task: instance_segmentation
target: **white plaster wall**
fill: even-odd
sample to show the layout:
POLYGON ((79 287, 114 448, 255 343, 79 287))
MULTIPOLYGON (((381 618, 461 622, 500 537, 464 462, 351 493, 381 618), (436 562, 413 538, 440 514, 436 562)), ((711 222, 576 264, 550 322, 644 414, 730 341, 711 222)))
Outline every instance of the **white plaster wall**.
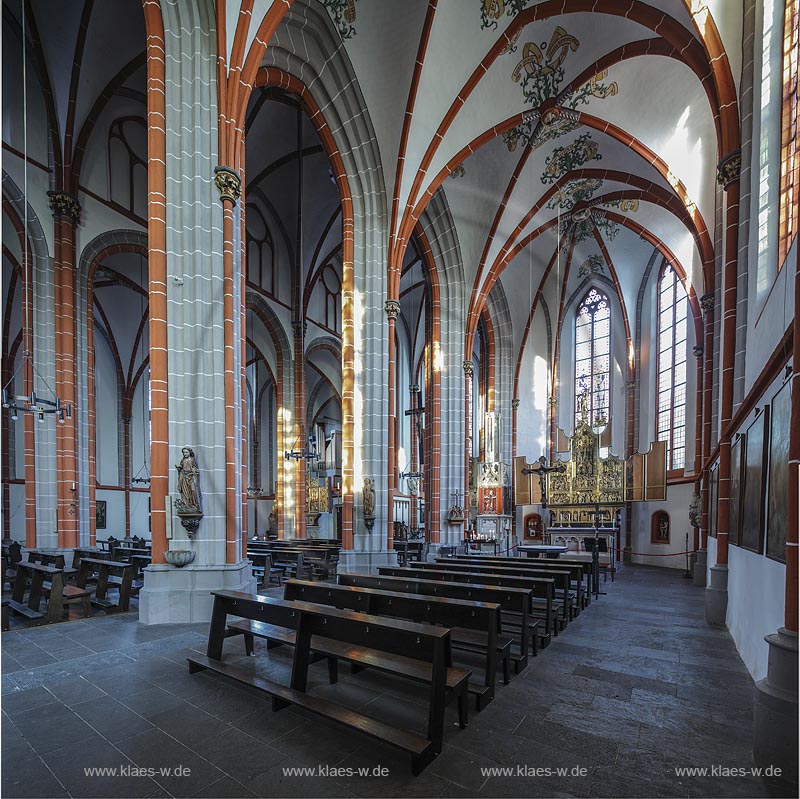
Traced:
POLYGON ((763 637, 774 632, 784 624, 785 565, 739 547, 731 546, 729 551, 728 603, 726 623, 741 657, 755 681, 766 677, 768 658, 768 647, 763 637))
POLYGON ((675 555, 671 557, 663 557, 669 553, 681 553, 687 551, 685 533, 689 534, 689 550, 693 547, 694 529, 689 525, 688 510, 694 488, 693 482, 668 486, 666 502, 632 503, 632 552, 646 554, 632 557, 633 563, 685 570, 686 562, 684 555, 675 555), (653 514, 661 510, 666 511, 670 517, 670 544, 651 544, 651 519, 653 514))
POLYGON ((130 534, 149 539, 151 538, 149 527, 149 491, 131 491, 130 496, 130 534))
MULTIPOLYGON (((100 489, 96 490, 96 500, 106 500, 106 529, 96 530, 97 538, 104 540, 112 535, 116 538, 121 538, 125 536, 125 493, 121 490, 100 489)), ((132 534, 137 532, 132 526, 132 534)), ((145 522, 144 530, 148 529, 145 522)))
POLYGON ((24 484, 14 483, 6 486, 9 496, 9 511, 10 533, 11 539, 24 544, 26 539, 25 522, 25 488, 24 484))

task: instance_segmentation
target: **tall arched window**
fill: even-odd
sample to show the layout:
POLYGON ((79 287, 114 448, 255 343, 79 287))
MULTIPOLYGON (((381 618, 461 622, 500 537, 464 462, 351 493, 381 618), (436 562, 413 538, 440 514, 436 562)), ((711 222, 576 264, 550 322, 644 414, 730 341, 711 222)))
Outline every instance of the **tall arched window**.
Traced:
POLYGON ((683 284, 670 265, 664 265, 658 284, 658 329, 657 352, 658 376, 657 403, 657 440, 667 442, 667 470, 683 469, 685 464, 687 356, 687 320, 688 300, 683 284))
POLYGON ((575 368, 576 426, 581 416, 581 396, 586 394, 586 409, 590 424, 600 418, 609 419, 610 377, 610 304, 607 296, 596 288, 591 288, 577 311, 575 327, 575 368))

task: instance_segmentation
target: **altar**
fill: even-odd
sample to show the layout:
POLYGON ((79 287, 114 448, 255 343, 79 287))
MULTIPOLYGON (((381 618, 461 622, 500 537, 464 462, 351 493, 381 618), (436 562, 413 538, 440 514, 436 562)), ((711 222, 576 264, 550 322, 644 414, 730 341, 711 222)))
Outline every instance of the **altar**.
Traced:
POLYGON ((546 544, 560 546, 567 546, 567 553, 585 553, 590 556, 596 536, 599 542, 599 551, 603 562, 607 558, 612 562, 619 562, 619 527, 602 527, 597 529, 585 527, 556 526, 549 529, 544 537, 546 544), (604 556, 604 551, 610 553, 612 557, 604 556))

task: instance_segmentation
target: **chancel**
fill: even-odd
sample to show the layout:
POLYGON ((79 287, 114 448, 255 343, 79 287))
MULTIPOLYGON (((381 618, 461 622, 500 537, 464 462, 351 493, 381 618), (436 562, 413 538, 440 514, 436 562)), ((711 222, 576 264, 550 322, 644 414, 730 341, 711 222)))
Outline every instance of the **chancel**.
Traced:
POLYGON ((1 467, 2 561, 2 793, 4 797, 193 796, 798 796, 798 513, 800 497, 800 329, 798 80, 800 0, 113 0, 3 0, 3 278, 1 467))

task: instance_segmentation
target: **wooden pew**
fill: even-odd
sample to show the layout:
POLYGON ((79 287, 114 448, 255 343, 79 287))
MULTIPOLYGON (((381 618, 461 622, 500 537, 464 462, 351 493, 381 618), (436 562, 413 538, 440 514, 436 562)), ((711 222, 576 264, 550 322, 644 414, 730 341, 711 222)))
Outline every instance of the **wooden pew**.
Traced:
POLYGON ((21 560, 17 565, 17 574, 9 606, 11 610, 38 624, 43 623, 53 623, 61 620, 64 605, 77 601, 82 603, 85 618, 91 614, 89 602, 90 592, 83 587, 65 585, 63 570, 58 568, 21 560), (42 597, 48 598, 45 612, 40 611, 42 597), (26 590, 28 594, 27 605, 24 601, 26 590))
POLYGON ((476 708, 479 712, 494 698, 496 685, 496 672, 498 661, 498 641, 503 639, 505 656, 504 669, 504 681, 508 684, 508 667, 511 639, 501 636, 501 608, 499 604, 406 594, 370 588, 318 583, 291 579, 285 584, 284 599, 304 601, 381 616, 424 622, 451 628, 454 640, 458 635, 457 629, 463 637, 468 630, 486 635, 482 643, 485 654, 485 674, 483 687, 471 683, 468 690, 476 696, 476 708))
POLYGON ((522 560, 517 558, 457 556, 453 558, 437 558, 435 563, 466 564, 479 567, 484 571, 495 568, 510 569, 535 576, 546 576, 550 573, 560 575, 565 572, 569 572, 569 579, 566 590, 571 590, 572 584, 575 584, 575 601, 570 607, 571 615, 578 615, 584 606, 584 595, 583 570, 579 567, 556 561, 536 561, 522 560))
POLYGON ((133 565, 129 563, 93 558, 82 558, 76 583, 81 588, 85 588, 87 582, 95 570, 98 572, 97 585, 94 598, 90 601, 108 612, 114 610, 125 611, 129 610, 132 582, 133 565), (118 590, 118 602, 112 602, 106 598, 109 586, 116 586, 118 590))
MULTIPOLYGON (((519 652, 510 654, 517 674, 528 665, 528 650, 532 647, 534 655, 538 653, 536 625, 530 625, 530 614, 533 588, 520 588, 504 586, 475 584, 455 581, 454 575, 449 575, 442 580, 436 578, 431 574, 416 576, 406 574, 390 575, 354 574, 339 574, 339 584, 369 587, 393 591, 487 602, 500 604, 502 612, 512 614, 521 620, 518 631, 519 639, 519 652), (534 634, 531 640, 531 630, 534 634)), ((552 607, 552 581, 548 586, 545 581, 541 581, 538 590, 549 593, 549 603, 552 607)))
MULTIPOLYGON (((442 751, 447 686, 450 660, 450 631, 440 627, 384 618, 300 602, 291 602, 231 591, 215 591, 206 657, 198 656, 188 658, 190 674, 208 668, 271 695, 273 711, 293 705, 394 746, 411 755, 413 775, 418 775, 442 751), (401 665, 425 673, 430 687, 427 732, 425 736, 396 728, 384 722, 307 692, 308 669, 316 650, 329 649, 346 660, 351 652, 371 653, 376 668, 383 662, 387 671, 392 672, 401 665), (235 615, 256 624, 287 629, 294 634, 294 655, 290 687, 286 686, 242 668, 222 661, 223 642, 227 635, 227 614, 235 615)), ((459 689, 465 698, 469 672, 462 672, 459 689)))
POLYGON ((478 573, 487 574, 496 574, 502 576, 515 576, 533 578, 554 579, 556 592, 560 592, 561 598, 560 611, 560 617, 563 628, 573 617, 573 606, 570 588, 570 574, 568 570, 542 570, 534 571, 522 568, 518 569, 513 567, 499 567, 492 564, 485 564, 457 561, 453 559, 442 559, 434 563, 415 562, 408 565, 412 568, 443 570, 468 574, 478 573))
POLYGON ((60 569, 64 572, 65 579, 69 579, 77 573, 77 569, 65 566, 65 555, 62 553, 47 552, 42 550, 32 549, 27 551, 27 561, 60 569))
POLYGON ((81 558, 87 557, 85 558, 110 559, 110 552, 93 548, 77 548, 73 551, 72 568, 77 571, 79 571, 81 558))
POLYGON ((466 560, 481 563, 485 562, 516 567, 569 569, 576 583, 576 588, 580 591, 581 606, 586 607, 590 602, 592 571, 590 561, 564 559, 560 558, 555 560, 499 556, 482 556, 455 556, 451 558, 459 562, 466 560))

